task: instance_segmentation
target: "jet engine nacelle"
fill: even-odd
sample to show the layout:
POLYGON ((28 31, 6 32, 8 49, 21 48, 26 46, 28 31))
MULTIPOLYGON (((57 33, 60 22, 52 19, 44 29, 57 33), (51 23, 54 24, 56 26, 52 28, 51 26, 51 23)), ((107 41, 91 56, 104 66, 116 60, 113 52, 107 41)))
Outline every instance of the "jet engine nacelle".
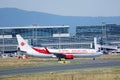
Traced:
POLYGON ((66 54, 65 59, 73 59, 74 58, 73 55, 67 55, 66 54))

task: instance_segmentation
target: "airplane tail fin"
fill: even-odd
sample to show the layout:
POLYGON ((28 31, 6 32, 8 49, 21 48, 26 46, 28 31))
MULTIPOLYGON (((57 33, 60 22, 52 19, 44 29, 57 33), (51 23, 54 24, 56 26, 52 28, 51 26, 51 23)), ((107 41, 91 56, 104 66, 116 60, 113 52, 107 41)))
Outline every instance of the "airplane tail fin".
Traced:
POLYGON ((17 41, 18 41, 18 45, 21 51, 26 51, 30 49, 32 48, 30 47, 32 46, 28 45, 27 41, 23 39, 20 35, 16 35, 17 41))
POLYGON ((94 46, 96 51, 99 51, 99 47, 97 43, 97 38, 95 36, 94 41, 94 46))

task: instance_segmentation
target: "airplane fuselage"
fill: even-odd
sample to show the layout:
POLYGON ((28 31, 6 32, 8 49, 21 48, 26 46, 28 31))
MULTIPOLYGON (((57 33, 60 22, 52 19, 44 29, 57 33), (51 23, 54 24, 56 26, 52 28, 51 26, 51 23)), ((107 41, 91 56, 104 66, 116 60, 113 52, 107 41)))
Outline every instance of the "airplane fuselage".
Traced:
POLYGON ((96 49, 49 49, 45 47, 33 47, 26 42, 20 35, 15 36, 17 37, 17 39, 20 50, 26 52, 27 55, 30 56, 41 57, 46 58, 50 58, 51 56, 51 58, 55 57, 59 59, 57 60, 61 60, 61 58, 69 59, 73 59, 77 57, 93 57, 94 58, 100 56, 101 54, 99 51, 98 53, 96 49))

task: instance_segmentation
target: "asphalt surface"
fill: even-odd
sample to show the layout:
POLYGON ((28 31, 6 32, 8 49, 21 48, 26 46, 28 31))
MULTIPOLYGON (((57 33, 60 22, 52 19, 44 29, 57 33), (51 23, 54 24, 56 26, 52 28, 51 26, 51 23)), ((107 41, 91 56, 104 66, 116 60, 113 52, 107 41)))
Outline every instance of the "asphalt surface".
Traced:
POLYGON ((70 64, 65 64, 61 65, 63 64, 60 65, 46 66, 33 67, 21 68, 12 69, 0 70, 0 76, 10 75, 23 74, 35 73, 50 72, 54 71, 67 70, 83 69, 94 68, 98 68, 111 67, 120 66, 120 60, 80 60, 79 63, 81 64, 72 64, 75 63, 73 59, 70 64))

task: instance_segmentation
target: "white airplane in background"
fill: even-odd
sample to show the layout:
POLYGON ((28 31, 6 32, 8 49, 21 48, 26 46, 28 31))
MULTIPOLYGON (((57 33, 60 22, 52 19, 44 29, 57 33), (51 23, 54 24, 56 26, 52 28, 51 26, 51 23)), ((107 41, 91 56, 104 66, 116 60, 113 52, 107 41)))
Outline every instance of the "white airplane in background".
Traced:
POLYGON ((97 46, 96 48, 96 49, 53 49, 49 49, 45 47, 33 47, 28 44, 20 35, 16 35, 20 51, 26 52, 25 53, 25 55, 30 56, 38 57, 43 58, 58 58, 58 61, 61 61, 61 58, 68 59, 72 59, 80 57, 88 57, 93 58, 94 61, 95 59, 95 58, 100 56, 101 54, 102 56, 102 53, 97 51, 97 46))

